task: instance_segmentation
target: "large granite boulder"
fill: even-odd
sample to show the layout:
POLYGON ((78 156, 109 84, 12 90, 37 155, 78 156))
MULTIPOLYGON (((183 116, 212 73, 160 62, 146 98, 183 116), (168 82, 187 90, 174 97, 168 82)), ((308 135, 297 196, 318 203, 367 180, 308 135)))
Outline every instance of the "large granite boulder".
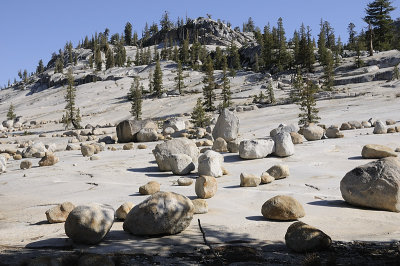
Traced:
POLYGON ((136 136, 136 135, 141 129, 146 128, 151 128, 157 130, 157 124, 150 120, 124 120, 117 125, 116 130, 118 141, 120 143, 127 143, 135 141, 137 141, 136 136))
POLYGON ((50 223, 58 223, 65 222, 69 214, 75 207, 71 202, 65 202, 63 203, 58 205, 50 209, 45 212, 47 220, 50 223))
POLYGON ((192 159, 189 155, 183 154, 172 154, 169 158, 169 163, 171 167, 172 173, 176 175, 186 175, 195 170, 195 166, 192 159))
POLYGON ((158 134, 156 129, 152 128, 142 128, 136 135, 136 140, 139 142, 148 142, 157 141, 158 137, 158 134))
POLYGON ((279 157, 287 157, 293 155, 295 151, 294 146, 290 133, 286 132, 282 132, 275 135, 274 138, 275 146, 275 150, 274 154, 279 157))
POLYGON ((287 133, 298 132, 300 129, 298 125, 297 124, 293 124, 287 125, 282 124, 277 127, 279 128, 276 128, 270 131, 270 135, 271 137, 275 137, 277 134, 286 132, 287 133))
POLYGON ((178 132, 186 129, 186 125, 185 120, 184 120, 180 118, 171 118, 167 120, 163 123, 163 131, 168 128, 171 128, 175 131, 173 132, 178 132))
POLYGON ((216 139, 220 137, 223 138, 227 142, 235 139, 238 137, 239 127, 239 118, 232 112, 227 109, 224 109, 219 116, 216 124, 212 132, 212 135, 214 139, 216 139))
POLYGON ((353 205, 391 211, 396 212, 400 212, 400 163, 397 158, 388 157, 355 168, 344 176, 340 183, 340 188, 343 199, 347 202, 353 205))
POLYGON ((216 194, 218 186, 217 182, 215 178, 211 176, 200 176, 196 179, 195 186, 195 192, 198 197, 203 199, 207 199, 212 197, 216 194))
POLYGON ((199 153, 199 151, 195 143, 191 140, 184 138, 176 138, 178 139, 173 139, 160 144, 157 144, 154 150, 152 151, 154 155, 159 168, 162 171, 171 171, 172 169, 170 163, 170 156, 173 154, 185 154, 191 157, 194 164, 197 165, 199 153))
POLYGON ((375 122, 374 131, 373 129, 373 134, 386 134, 387 132, 387 127, 385 123, 380 120, 378 120, 375 122))
POLYGON ((91 244, 97 244, 104 238, 111 228, 114 222, 114 209, 109 206, 93 203, 91 204, 78 206, 71 211, 68 216, 64 226, 66 235, 70 238, 76 243, 91 244))
POLYGON ((275 146, 275 142, 271 139, 256 139, 254 140, 244 140, 240 142, 239 149, 239 156, 243 159, 259 159, 264 158, 270 154, 274 152, 275 146))
POLYGON ((123 230, 135 235, 170 235, 179 233, 184 230, 189 226, 194 214, 194 207, 190 199, 182 195, 171 192, 159 192, 154 194, 141 203, 135 206, 128 214, 123 224, 123 230))
POLYGON ((328 249, 331 246, 332 242, 331 238, 322 231, 318 229, 306 224, 302 222, 296 222, 290 225, 285 235, 285 242, 287 247, 292 250, 299 253, 312 252, 324 250, 328 249))
POLYGON ((316 125, 310 125, 304 128, 303 129, 303 136, 304 136, 306 140, 310 141, 321 140, 324 134, 324 130, 323 128, 316 125))
POLYGON ((383 145, 372 144, 368 144, 363 147, 362 152, 362 157, 365 159, 380 159, 388 157, 397 157, 397 153, 391 148, 383 145))
POLYGON ((6 171, 6 169, 7 159, 2 155, 0 155, 0 173, 2 173, 6 171))
POLYGON ((198 174, 200 175, 217 177, 221 177, 223 174, 222 168, 223 160, 223 156, 215 151, 209 150, 205 152, 198 158, 198 174))

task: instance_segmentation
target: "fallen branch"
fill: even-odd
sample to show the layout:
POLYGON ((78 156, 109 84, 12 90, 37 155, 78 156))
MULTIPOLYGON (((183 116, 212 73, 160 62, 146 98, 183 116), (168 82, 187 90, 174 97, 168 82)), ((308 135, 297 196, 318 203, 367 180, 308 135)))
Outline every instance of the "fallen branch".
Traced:
POLYGON ((311 188, 315 189, 319 191, 320 189, 319 188, 309 184, 305 184, 305 186, 307 186, 311 188))
POLYGON ((205 245, 209 247, 210 250, 217 260, 222 264, 224 264, 222 260, 216 253, 212 247, 211 244, 209 244, 206 238, 205 232, 204 231, 201 225, 200 220, 199 218, 198 221, 199 228, 202 234, 205 245))

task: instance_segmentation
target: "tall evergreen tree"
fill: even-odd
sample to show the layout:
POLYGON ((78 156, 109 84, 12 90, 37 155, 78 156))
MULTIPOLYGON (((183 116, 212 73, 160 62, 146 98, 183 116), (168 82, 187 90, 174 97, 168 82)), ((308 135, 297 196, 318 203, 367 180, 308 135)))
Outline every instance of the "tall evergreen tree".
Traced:
POLYGON ((149 93, 153 93, 153 86, 154 88, 153 83, 153 74, 152 70, 150 70, 148 80, 149 78, 149 83, 148 90, 149 88, 149 93))
POLYGON ((8 110, 7 116, 7 120, 14 120, 16 118, 15 109, 14 105, 11 103, 8 110))
POLYGON ((326 28, 324 23, 321 19, 320 26, 320 32, 318 36, 318 51, 319 61, 321 65, 325 66, 327 63, 328 50, 326 46, 327 41, 326 38, 327 33, 326 32, 326 28))
POLYGON ((63 59, 61 57, 57 57, 55 64, 55 73, 63 73, 64 64, 63 63, 63 59))
POLYGON ((214 105, 215 97, 215 91, 214 93, 215 85, 213 63, 211 59, 211 57, 208 57, 205 65, 206 71, 205 76, 203 80, 204 87, 203 88, 204 103, 206 111, 214 111, 215 109, 214 105))
POLYGON ((127 22, 125 26, 124 33, 124 37, 125 45, 131 45, 132 43, 132 26, 130 22, 127 22))
POLYGON ((223 65, 223 54, 221 49, 218 45, 216 48, 215 55, 215 69, 219 69, 218 70, 222 69, 223 65))
POLYGON ((232 39, 231 44, 229 50, 229 64, 230 68, 234 69, 235 70, 239 70, 241 67, 240 57, 237 46, 235 44, 233 40, 232 39))
POLYGON ((355 44, 357 32, 355 30, 355 24, 351 22, 348 26, 347 28, 349 36, 348 43, 348 49, 351 50, 355 50, 356 48, 356 42, 355 44))
POLYGON ((109 49, 106 54, 106 69, 108 69, 114 67, 115 63, 114 61, 114 57, 113 53, 111 49, 109 49))
POLYGON ((158 61, 157 59, 155 69, 153 77, 153 84, 154 90, 157 96, 160 97, 163 92, 162 76, 162 72, 159 59, 158 61))
POLYGON ((182 43, 179 53, 180 61, 181 59, 182 64, 187 65, 189 62, 189 40, 187 37, 182 43))
POLYGON ((318 117, 318 113, 319 111, 316 107, 315 94, 318 90, 318 88, 315 84, 310 81, 307 81, 306 84, 302 84, 299 91, 299 100, 298 104, 300 105, 299 124, 304 126, 309 124, 312 123, 318 123, 320 117, 318 117))
POLYGON ((271 82, 269 82, 268 85, 267 90, 268 88, 268 93, 269 103, 271 104, 275 104, 276 102, 275 96, 274 93, 273 87, 271 82))
POLYGON ((95 50, 94 61, 96 68, 97 71, 101 71, 102 67, 102 63, 101 52, 98 46, 96 46, 95 50))
POLYGON ((171 21, 169 17, 169 12, 167 11, 165 11, 160 21, 161 31, 165 31, 164 32, 168 31, 173 28, 173 23, 171 21))
POLYGON ((324 71, 324 76, 323 74, 324 82, 324 86, 326 90, 331 90, 334 84, 334 59, 332 53, 333 52, 328 51, 325 56, 326 56, 325 60, 324 71))
POLYGON ((223 72, 222 79, 222 100, 223 98, 222 107, 225 108, 230 107, 232 104, 231 97, 230 82, 228 76, 227 70, 228 66, 227 64, 227 60, 226 56, 223 56, 222 65, 223 72))
POLYGON ((26 69, 24 69, 23 74, 23 80, 26 84, 28 81, 28 73, 26 69))
POLYGON ((375 0, 367 5, 366 12, 366 16, 363 18, 365 22, 371 26, 367 33, 367 36, 372 36, 372 42, 375 49, 380 50, 389 50, 393 37, 393 21, 390 14, 395 9, 391 0, 375 0), (373 31, 373 34, 370 32, 373 31))
POLYGON ((175 78, 176 84, 176 88, 179 92, 179 94, 182 94, 182 89, 185 87, 183 79, 183 72, 182 65, 180 61, 178 61, 177 66, 177 76, 175 78))
POLYGON ((271 67, 272 63, 273 42, 273 40, 269 24, 265 27, 264 26, 263 42, 262 57, 264 65, 263 67, 264 69, 268 69, 271 67))
POLYGON ((68 71, 67 77, 68 81, 67 91, 65 97, 66 103, 67 103, 65 107, 65 114, 62 120, 67 129, 71 124, 75 129, 81 128, 80 124, 81 120, 80 114, 80 110, 75 108, 76 89, 74 86, 74 80, 73 75, 71 67, 68 71))
POLYGON ((43 73, 44 71, 44 67, 42 59, 41 58, 36 69, 36 73, 39 74, 43 73))
POLYGON ((141 119, 142 111, 142 92, 140 87, 139 78, 138 76, 135 76, 131 86, 130 91, 128 96, 131 100, 131 115, 135 117, 137 121, 141 119))
POLYGON ((259 60, 258 53, 256 53, 255 56, 255 62, 253 64, 253 68, 252 68, 254 72, 259 72, 260 68, 259 67, 259 60))
POLYGON ((278 26, 276 30, 276 38, 275 42, 276 48, 275 61, 279 72, 281 72, 286 69, 290 63, 290 55, 287 50, 287 46, 284 27, 283 26, 283 22, 282 18, 278 18, 278 26))
POLYGON ((199 127, 204 128, 209 125, 210 125, 210 118, 206 113, 203 106, 204 105, 201 100, 201 98, 198 98, 195 106, 191 116, 191 123, 193 123, 195 127, 199 127))

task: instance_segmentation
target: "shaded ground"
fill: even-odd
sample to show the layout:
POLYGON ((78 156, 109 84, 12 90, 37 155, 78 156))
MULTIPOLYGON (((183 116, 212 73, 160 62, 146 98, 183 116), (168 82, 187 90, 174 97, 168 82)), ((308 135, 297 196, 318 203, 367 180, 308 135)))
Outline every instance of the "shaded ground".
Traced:
POLYGON ((287 249, 284 243, 274 243, 261 246, 257 246, 237 244, 220 245, 213 248, 218 257, 215 257, 209 248, 197 248, 183 252, 174 252, 174 250, 167 254, 160 254, 148 255, 141 253, 130 252, 103 254, 83 253, 63 248, 63 250, 55 249, 22 249, 2 248, 0 255, 0 265, 40 265, 70 265, 77 265, 80 263, 91 261, 98 265, 142 265, 208 265, 231 264, 256 265, 376 265, 400 265, 400 242, 338 242, 336 240, 328 251, 318 252, 306 254, 299 254, 291 252, 287 249))

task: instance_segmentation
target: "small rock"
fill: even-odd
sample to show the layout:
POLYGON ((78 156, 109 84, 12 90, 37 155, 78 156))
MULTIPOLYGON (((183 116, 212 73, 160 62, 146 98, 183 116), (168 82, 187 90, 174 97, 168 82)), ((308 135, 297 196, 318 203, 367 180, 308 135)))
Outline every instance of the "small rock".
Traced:
POLYGON ((300 134, 296 132, 292 132, 290 133, 293 144, 302 144, 304 140, 303 136, 300 134))
POLYGON ((324 129, 318 126, 314 125, 309 125, 309 126, 304 128, 303 131, 303 136, 304 136, 306 140, 310 141, 321 140, 324 134, 324 129))
POLYGON ((193 199, 192 202, 194 206, 194 214, 203 214, 208 213, 208 204, 206 200, 204 199, 193 199))
POLYGON ((226 141, 230 141, 236 139, 238 135, 239 129, 239 118, 232 112, 231 112, 227 109, 223 109, 220 114, 218 118, 212 133, 213 138, 216 139, 220 137, 224 139, 226 141))
POLYGON ((340 130, 351 130, 352 129, 351 125, 347 122, 344 123, 343 122, 340 128, 340 130))
POLYGON ((370 123, 367 121, 362 121, 361 123, 364 128, 368 128, 372 127, 371 123, 370 123))
POLYGON ((95 152, 95 147, 92 145, 82 145, 81 148, 81 152, 84 157, 88 157, 92 156, 95 152))
POLYGON ((70 144, 72 143, 68 144, 67 143, 66 149, 67 151, 74 150, 79 150, 81 149, 80 145, 74 144, 70 144))
POLYGON ((318 229, 308 225, 302 222, 296 222, 290 225, 285 235, 285 242, 287 247, 293 251, 302 253, 319 251, 328 249, 331 246, 332 242, 331 238, 322 231, 318 229))
POLYGON ((267 219, 284 221, 295 220, 301 218, 305 216, 305 212, 303 206, 297 200, 292 197, 283 195, 278 195, 266 201, 263 205, 261 211, 262 215, 267 219))
POLYGON ((205 139, 202 146, 213 146, 213 141, 208 139, 206 141, 205 139))
POLYGON ((261 176, 261 183, 264 184, 268 184, 274 181, 276 179, 267 172, 264 172, 261 176))
POLYGON ((240 186, 243 187, 257 187, 261 182, 261 178, 258 176, 257 176, 250 174, 245 173, 241 173, 240 178, 240 186))
POLYGON ((148 142, 157 141, 158 139, 158 135, 156 129, 152 128, 143 128, 137 133, 136 137, 138 142, 148 142))
POLYGON ((117 219, 121 220, 125 220, 127 215, 134 206, 135 205, 131 202, 124 202, 116 211, 116 215, 117 219))
POLYGON ((51 223, 58 223, 65 222, 69 214, 75 207, 71 202, 65 202, 63 203, 58 205, 50 209, 45 212, 47 219, 48 222, 51 223))
POLYGON ((255 140, 244 140, 240 142, 239 149, 239 156, 243 159, 259 159, 264 158, 269 155, 273 153, 275 148, 275 144, 273 140, 271 139, 259 139, 255 140))
POLYGON ((286 165, 275 165, 273 166, 267 170, 267 173, 273 177, 276 179, 274 180, 282 179, 288 177, 290 174, 289 167, 286 165))
POLYGON ((211 176, 200 176, 196 179, 195 186, 195 192, 198 197, 203 199, 207 199, 212 197, 216 194, 217 190, 217 182, 215 178, 211 176))
POLYGON ((143 144, 138 144, 138 149, 147 149, 147 145, 143 144))
POLYGON ((134 143, 128 143, 123 145, 123 150, 130 150, 134 149, 134 143))
POLYGON ((42 167, 45 166, 51 166, 55 164, 59 161, 59 158, 53 154, 48 152, 46 152, 45 156, 40 160, 38 164, 42 167))
POLYGON ((396 133, 396 129, 394 128, 388 128, 387 131, 387 133, 396 133))
POLYGON ((338 128, 334 127, 329 127, 326 131, 326 136, 329 138, 339 138, 343 136, 343 134, 341 134, 338 128))
POLYGON ((189 178, 182 177, 177 180, 179 186, 189 186, 193 183, 193 179, 189 178))
POLYGON ((32 162, 28 160, 25 160, 21 162, 20 165, 20 169, 30 169, 32 166, 32 162))
POLYGON ((22 159, 22 155, 20 154, 15 154, 13 157, 14 160, 21 160, 22 159))
POLYGON ((217 152, 228 152, 227 143, 223 138, 220 137, 216 139, 213 144, 212 149, 213 150, 217 152))
POLYGON ((190 156, 185 154, 171 154, 169 157, 169 163, 173 174, 178 175, 185 175, 195 170, 195 166, 190 156))
POLYGON ((100 159, 99 156, 96 155, 92 155, 90 158, 90 160, 94 161, 95 160, 99 160, 100 159))
POLYGON ((352 129, 360 129, 362 128, 362 124, 360 122, 356 121, 351 121, 347 122, 349 123, 352 129))
POLYGON ((382 121, 378 120, 375 122, 374 131, 373 129, 373 134, 386 134, 387 132, 387 127, 382 121))
POLYGON ((238 153, 239 151, 239 149, 240 141, 237 139, 233 140, 232 140, 228 142, 227 141, 227 146, 228 152, 233 153, 238 153))
POLYGON ((139 189, 139 193, 143 195, 151 195, 160 191, 160 184, 158 182, 154 181, 151 181, 146 184, 140 187, 139 189))
POLYGON ((229 175, 229 171, 223 167, 222 168, 221 166, 223 175, 229 175))
POLYGON ((396 121, 391 119, 387 119, 386 121, 386 125, 395 125, 396 123, 396 121))
POLYGON ((379 159, 387 157, 397 157, 397 155, 394 150, 389 147, 382 145, 372 144, 368 144, 363 147, 362 152, 361 154, 364 159, 379 159))

